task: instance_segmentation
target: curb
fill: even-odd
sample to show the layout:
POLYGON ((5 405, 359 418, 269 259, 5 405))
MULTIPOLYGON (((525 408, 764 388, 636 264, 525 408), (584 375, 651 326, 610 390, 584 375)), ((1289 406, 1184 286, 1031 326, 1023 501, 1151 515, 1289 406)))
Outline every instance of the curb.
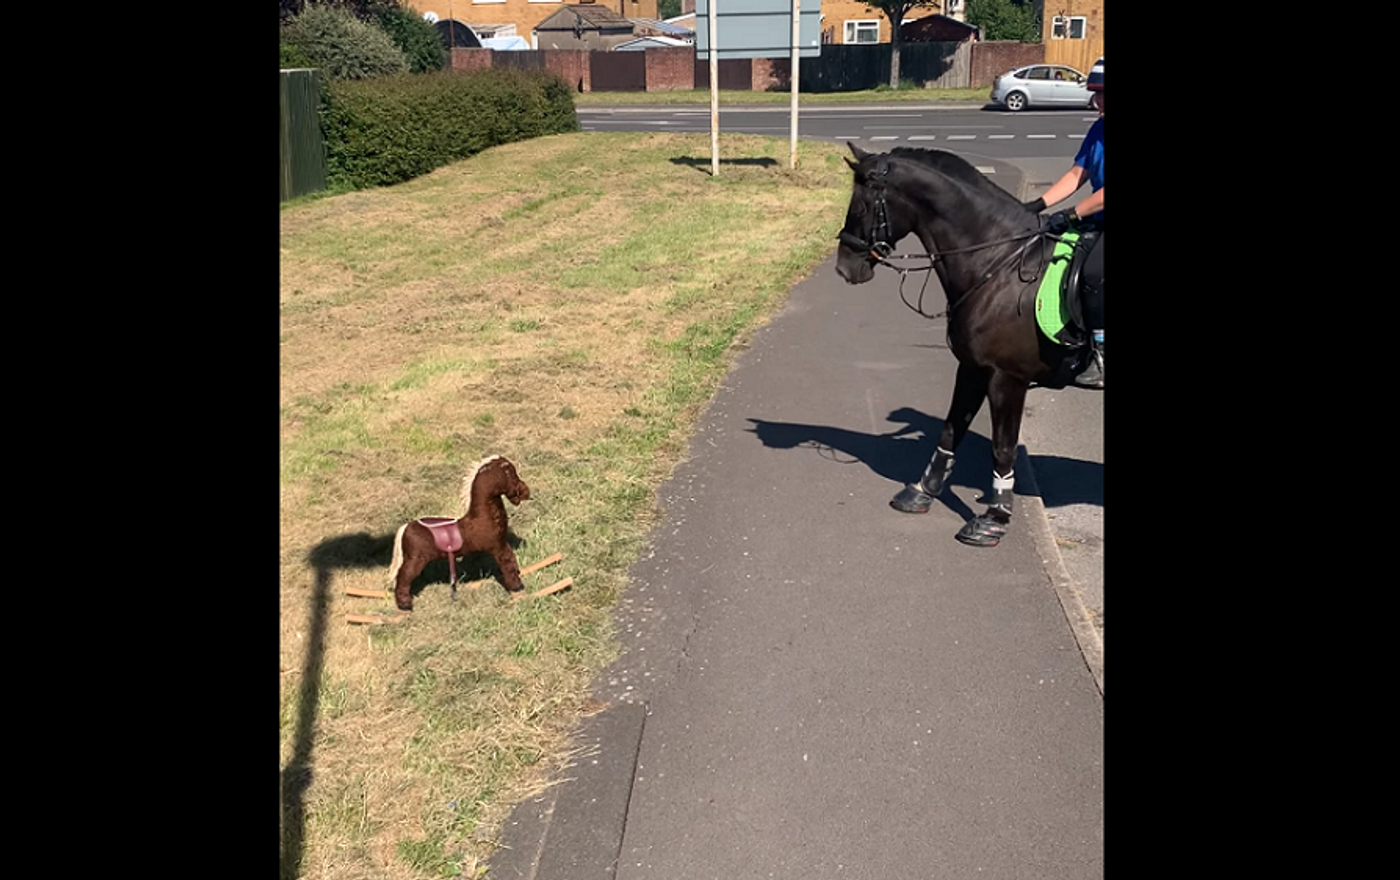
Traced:
MULTIPOLYGON (((1029 515, 1034 546, 1040 556, 1047 576, 1056 593, 1073 635, 1101 696, 1104 692, 1104 654, 1103 641, 1080 597, 1080 593, 1064 562, 1050 524, 1026 447, 1018 443, 1017 468, 1029 477, 1031 493, 1021 497, 1030 508, 1029 515)), ((1015 193, 1018 200, 1025 201, 1031 190, 1051 186, 1053 182, 1032 181, 1023 168, 1008 162, 1022 175, 1015 193)))
POLYGON ((1028 494, 1016 493, 1025 506, 1029 506, 1028 516, 1032 540, 1048 579, 1053 587, 1082 656, 1102 697, 1104 690, 1104 652, 1102 639, 1080 597, 1079 591, 1062 558, 1047 515, 1026 447, 1018 443, 1016 470, 1029 479, 1028 494))
POLYGON ((489 858, 490 877, 496 880, 577 880, 614 877, 621 849, 647 710, 645 703, 617 703, 586 719, 574 738, 578 745, 568 768, 569 775, 554 782, 546 792, 517 806, 503 830, 498 851, 489 858))

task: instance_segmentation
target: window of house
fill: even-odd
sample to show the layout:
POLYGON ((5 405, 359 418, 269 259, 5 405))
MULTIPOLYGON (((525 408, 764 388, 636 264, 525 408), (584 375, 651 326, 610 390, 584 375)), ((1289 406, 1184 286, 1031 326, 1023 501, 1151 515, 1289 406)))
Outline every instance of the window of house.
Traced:
POLYGON ((1055 16, 1052 20, 1052 39, 1085 39, 1087 17, 1080 16, 1055 16))
POLYGON ((844 43, 879 43, 879 19, 871 20, 845 21, 844 43))

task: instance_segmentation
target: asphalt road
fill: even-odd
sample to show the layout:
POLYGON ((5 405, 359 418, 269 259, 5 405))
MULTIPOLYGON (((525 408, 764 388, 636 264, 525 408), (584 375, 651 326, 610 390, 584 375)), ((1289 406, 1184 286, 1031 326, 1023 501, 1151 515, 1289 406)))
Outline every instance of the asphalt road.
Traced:
MULTIPOLYGON (((798 109, 799 138, 859 142, 865 149, 887 149, 894 145, 935 147, 956 151, 967 150, 993 158, 1072 158, 1096 113, 1084 109, 1011 112, 990 109, 899 105, 838 107, 824 105, 798 109)), ((586 131, 646 131, 709 132, 711 121, 709 107, 686 106, 682 107, 606 107, 580 108, 577 115, 586 131)), ((782 137, 791 134, 791 116, 788 107, 721 107, 719 130, 782 137)))

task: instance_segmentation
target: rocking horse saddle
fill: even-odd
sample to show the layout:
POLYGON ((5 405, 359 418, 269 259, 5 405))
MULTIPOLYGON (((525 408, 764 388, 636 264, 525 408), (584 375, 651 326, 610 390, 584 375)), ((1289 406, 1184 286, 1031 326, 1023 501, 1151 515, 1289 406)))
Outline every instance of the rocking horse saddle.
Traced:
POLYGON ((426 517, 415 520, 421 525, 428 528, 433 537, 436 547, 441 551, 451 554, 461 549, 464 543, 464 536, 458 525, 459 519, 444 517, 426 517))

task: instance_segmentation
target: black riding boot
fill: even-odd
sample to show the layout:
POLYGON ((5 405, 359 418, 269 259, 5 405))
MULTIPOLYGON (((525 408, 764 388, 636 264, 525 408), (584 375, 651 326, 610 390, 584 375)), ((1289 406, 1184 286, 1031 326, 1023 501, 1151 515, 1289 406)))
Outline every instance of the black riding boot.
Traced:
POLYGON ((1104 378, 1102 330, 1091 331, 1091 348, 1087 355, 1084 368, 1076 375, 1074 382, 1077 386, 1102 389, 1104 385, 1104 378))

